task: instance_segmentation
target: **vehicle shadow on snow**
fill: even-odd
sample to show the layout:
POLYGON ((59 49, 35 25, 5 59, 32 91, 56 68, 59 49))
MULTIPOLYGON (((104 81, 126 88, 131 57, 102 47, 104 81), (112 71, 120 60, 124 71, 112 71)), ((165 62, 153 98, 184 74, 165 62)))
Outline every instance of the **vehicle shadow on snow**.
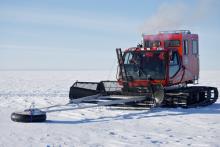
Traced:
POLYGON ((140 119, 158 117, 168 117, 185 115, 202 114, 206 115, 213 114, 219 114, 220 116, 220 103, 217 103, 210 106, 205 107, 191 108, 187 109, 181 108, 156 108, 149 110, 141 110, 137 112, 132 111, 131 113, 122 114, 114 116, 105 116, 97 118, 86 119, 78 120, 48 120, 44 123, 55 124, 79 124, 90 123, 107 122, 115 120, 123 120, 140 119))

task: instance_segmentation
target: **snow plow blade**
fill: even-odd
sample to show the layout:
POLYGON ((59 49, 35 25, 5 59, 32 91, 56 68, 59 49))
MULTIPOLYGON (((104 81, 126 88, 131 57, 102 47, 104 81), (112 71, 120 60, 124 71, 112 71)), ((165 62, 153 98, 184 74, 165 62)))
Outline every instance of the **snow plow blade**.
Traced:
POLYGON ((71 86, 69 94, 69 98, 70 100, 84 97, 89 96, 95 95, 97 94, 108 95, 113 94, 117 94, 121 93, 121 87, 118 83, 117 81, 110 81, 92 82, 79 82, 77 81, 71 86))
MULTIPOLYGON (((100 101, 113 100, 118 100, 126 98, 131 98, 137 96, 141 96, 146 97, 145 102, 142 104, 146 105, 150 105, 154 103, 158 105, 162 103, 164 97, 164 93, 163 88, 161 85, 155 85, 155 86, 142 89, 143 88, 137 89, 139 88, 134 89, 134 88, 129 91, 124 91, 122 90, 122 86, 116 81, 111 81, 91 82, 79 82, 77 81, 71 86, 69 94, 69 98, 71 103, 74 103, 75 101, 80 102, 78 101, 85 103, 99 103, 100 101), (143 90, 142 91, 142 92, 139 91, 143 90)), ((129 102, 129 105, 134 106, 140 105, 141 104, 136 104, 136 102, 129 102)))

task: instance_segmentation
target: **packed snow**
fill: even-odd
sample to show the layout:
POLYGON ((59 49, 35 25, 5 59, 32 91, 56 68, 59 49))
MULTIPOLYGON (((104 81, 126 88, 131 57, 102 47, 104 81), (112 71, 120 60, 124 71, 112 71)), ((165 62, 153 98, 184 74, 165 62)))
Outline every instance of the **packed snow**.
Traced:
MULTIPOLYGON (((139 146, 147 147, 145 146, 199 146, 203 147, 212 146, 220 146, 220 99, 214 104, 206 107, 186 109, 180 108, 158 108, 151 110, 137 110, 115 109, 108 107, 92 108, 79 110, 48 113, 46 122, 40 123, 20 123, 11 121, 10 116, 12 112, 26 109, 34 102, 36 107, 45 107, 60 104, 65 104, 69 102, 68 96, 69 88, 76 80, 83 81, 115 80, 115 76, 107 71, 0 71, 0 147, 7 147, 72 147, 84 146, 97 147, 109 146, 113 147, 124 146, 130 147, 139 146)), ((200 85, 206 85, 220 88, 220 71, 202 71, 200 78, 200 85)))

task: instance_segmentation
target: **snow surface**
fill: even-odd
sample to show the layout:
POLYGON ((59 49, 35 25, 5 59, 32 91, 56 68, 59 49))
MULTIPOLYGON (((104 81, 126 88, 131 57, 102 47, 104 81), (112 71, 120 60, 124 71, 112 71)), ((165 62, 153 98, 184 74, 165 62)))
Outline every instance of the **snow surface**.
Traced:
MULTIPOLYGON (((114 76, 107 71, 0 71, 0 147, 53 147, 88 146, 92 147, 115 146, 126 146, 130 147, 139 146, 203 146, 220 146, 220 100, 216 103, 207 107, 187 109, 177 108, 168 109, 159 108, 151 111, 145 110, 117 110, 106 107, 60 112, 56 112, 47 114, 47 121, 42 123, 19 123, 11 121, 10 116, 12 112, 28 108, 33 101, 37 107, 44 107, 52 105, 68 103, 68 94, 70 86, 77 80, 82 81, 97 81, 109 79, 114 79, 114 76)), ((200 85, 205 85, 214 86, 220 88, 220 71, 201 71, 200 85)))

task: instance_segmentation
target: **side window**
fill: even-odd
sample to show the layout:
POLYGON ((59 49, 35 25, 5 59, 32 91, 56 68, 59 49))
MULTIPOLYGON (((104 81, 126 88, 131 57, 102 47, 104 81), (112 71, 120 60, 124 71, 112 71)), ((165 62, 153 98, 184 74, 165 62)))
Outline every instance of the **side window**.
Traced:
POLYGON ((132 57, 133 55, 129 52, 128 51, 125 55, 124 60, 124 64, 129 64, 131 59, 132 59, 132 57))
POLYGON ((144 47, 149 48, 153 47, 155 45, 157 47, 161 46, 161 44, 160 40, 155 40, 151 41, 147 40, 144 42, 144 47))
POLYGON ((180 45, 180 41, 178 40, 165 40, 165 48, 170 47, 179 47, 180 45))
POLYGON ((198 54, 198 41, 196 40, 192 40, 192 50, 193 54, 198 54))
POLYGON ((179 57, 177 52, 173 52, 170 58, 169 71, 169 77, 173 77, 179 70, 180 68, 180 64, 179 57))
POLYGON ((150 48, 151 47, 151 43, 148 39, 147 42, 146 40, 144 44, 145 46, 143 47, 150 48))
POLYGON ((155 47, 153 46, 158 47, 161 45, 161 42, 158 40, 153 41, 151 43, 151 47, 155 47))
POLYGON ((170 66, 174 66, 179 64, 179 61, 177 52, 173 52, 170 59, 170 66))
POLYGON ((188 40, 183 40, 183 54, 186 55, 187 55, 189 51, 188 48, 189 50, 188 44, 188 40))

